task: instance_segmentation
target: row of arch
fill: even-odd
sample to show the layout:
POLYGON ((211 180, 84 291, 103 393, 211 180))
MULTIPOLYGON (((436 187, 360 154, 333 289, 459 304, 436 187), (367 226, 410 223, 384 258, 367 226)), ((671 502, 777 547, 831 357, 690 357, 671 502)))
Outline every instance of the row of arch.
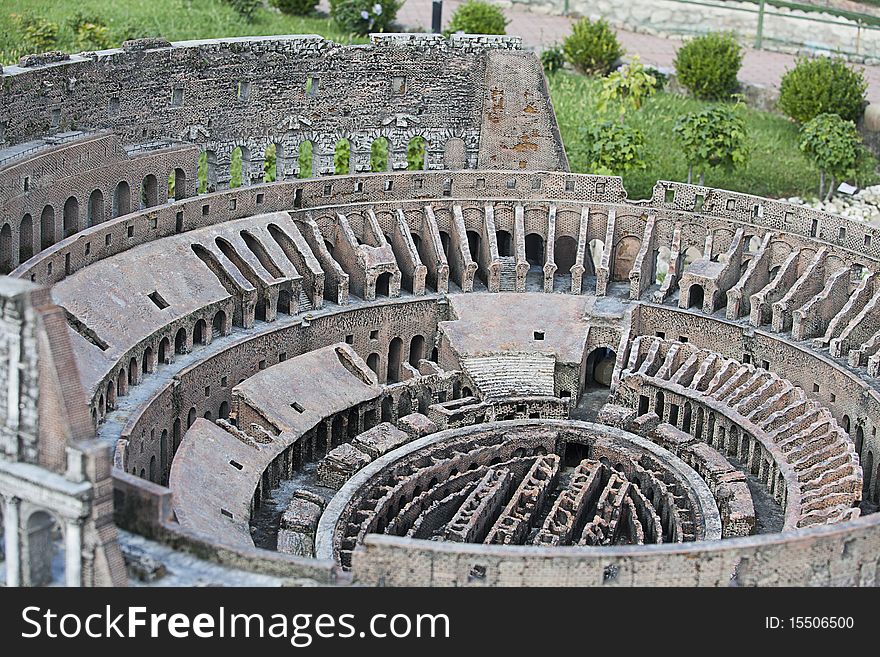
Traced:
MULTIPOLYGON (((45 205, 37 221, 31 213, 26 213, 19 222, 17 244, 14 243, 13 226, 7 221, 0 228, 0 273, 8 273, 16 266, 28 260, 36 253, 52 246, 60 239, 69 237, 86 228, 101 224, 109 218, 116 218, 132 212, 132 191, 128 181, 120 180, 112 192, 110 208, 106 206, 104 190, 92 189, 85 204, 84 212, 77 195, 68 197, 62 206, 60 226, 56 217, 56 208, 50 204, 45 205)), ((158 205, 160 201, 158 177, 149 173, 143 180, 140 187, 140 208, 144 209, 158 205)), ((185 197, 187 188, 185 171, 179 167, 172 170, 168 178, 168 199, 179 200, 185 197)))
MULTIPOLYGON (((262 182, 268 183, 283 179, 285 166, 292 157, 296 159, 299 179, 319 176, 314 142, 305 140, 300 143, 296 152, 288 156, 282 143, 274 142, 268 145, 263 154, 263 171, 262 182)), ((250 184, 251 150, 245 146, 237 146, 231 151, 229 170, 229 188, 235 188, 250 184)), ((198 164, 199 194, 216 188, 217 176, 217 153, 208 149, 200 155, 198 164)), ((350 140, 344 136, 336 142, 333 149, 333 175, 347 175, 353 170, 353 153, 350 140)), ((370 171, 375 173, 391 171, 390 142, 386 137, 379 137, 372 142, 370 152, 370 171)), ((425 170, 427 163, 427 151, 428 141, 418 134, 407 142, 407 171, 425 170)))
POLYGON ((191 348, 206 345, 213 339, 228 333, 228 316, 224 310, 218 310, 212 315, 210 326, 206 318, 199 318, 194 322, 191 334, 186 327, 181 327, 174 333, 173 342, 169 334, 159 339, 157 343, 146 345, 140 355, 132 355, 127 364, 121 365, 117 371, 109 376, 104 384, 100 386, 91 412, 93 420, 97 423, 103 421, 107 413, 115 409, 118 398, 129 394, 130 387, 140 384, 144 376, 155 371, 158 367, 172 363, 175 355, 187 354, 191 348))

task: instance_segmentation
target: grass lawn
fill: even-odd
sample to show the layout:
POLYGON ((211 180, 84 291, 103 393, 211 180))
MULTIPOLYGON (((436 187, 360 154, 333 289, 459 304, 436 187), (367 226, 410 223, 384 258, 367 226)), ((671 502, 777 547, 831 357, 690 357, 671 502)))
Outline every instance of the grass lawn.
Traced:
POLYGON ((33 50, 26 44, 19 24, 12 15, 27 15, 40 17, 57 24, 59 29, 56 49, 71 52, 94 49, 94 45, 79 43, 69 20, 76 15, 98 18, 109 30, 110 47, 117 47, 126 39, 144 37, 161 36, 172 41, 230 36, 285 34, 318 34, 342 43, 367 43, 365 38, 352 38, 338 29, 328 16, 295 17, 283 14, 273 9, 259 9, 250 23, 243 18, 228 4, 222 0, 1 0, 0 5, 0 62, 7 64, 16 62, 19 57, 33 50))
MULTIPOLYGON (((818 173, 798 148, 799 135, 797 125, 780 115, 744 108, 743 113, 751 143, 749 160, 741 169, 731 172, 708 170, 705 176, 705 185, 769 197, 816 196, 818 192, 818 173)), ((630 113, 625 121, 644 132, 646 143, 643 153, 646 169, 624 174, 624 183, 630 199, 648 198, 655 182, 662 179, 684 181, 687 177, 687 164, 674 139, 672 129, 679 115, 704 109, 709 103, 669 93, 657 93, 645 102, 640 111, 630 113)), ((567 72, 559 72, 549 76, 549 85, 562 136, 574 172, 588 172, 587 163, 577 147, 579 128, 595 114, 595 96, 599 87, 599 80, 567 72)), ((878 177, 869 180, 859 180, 860 185, 877 183, 878 177)))

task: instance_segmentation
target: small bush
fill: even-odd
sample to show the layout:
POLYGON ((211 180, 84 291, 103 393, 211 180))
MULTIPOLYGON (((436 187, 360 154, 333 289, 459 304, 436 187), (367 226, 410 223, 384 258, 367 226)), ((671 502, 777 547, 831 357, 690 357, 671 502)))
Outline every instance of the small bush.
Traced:
POLYGON ((562 47, 555 45, 541 51, 540 58, 544 71, 549 74, 560 70, 564 67, 565 57, 562 47))
POLYGON ((359 35, 366 35, 372 32, 384 32, 393 22, 399 9, 403 4, 402 0, 330 0, 330 12, 333 19, 341 29, 359 35))
POLYGON ((863 73, 847 65, 842 58, 820 57, 812 60, 804 58, 799 59, 795 67, 787 71, 781 80, 779 108, 788 116, 801 123, 807 123, 821 114, 833 112, 845 120, 856 121, 862 116, 867 85, 863 73))
POLYGON ((617 39, 615 32, 608 22, 602 19, 594 22, 585 18, 572 25, 572 34, 564 40, 563 48, 565 56, 575 69, 583 73, 594 75, 606 75, 611 71, 624 52, 617 39))
POLYGON ((499 7, 483 0, 468 0, 455 10, 447 27, 443 33, 447 36, 453 33, 460 32, 471 34, 481 34, 504 35, 508 21, 499 7))
POLYGON ((826 174, 831 176, 827 197, 831 197, 835 191, 836 181, 852 177, 857 174, 861 159, 865 156, 861 137, 854 123, 835 114, 825 113, 813 118, 803 126, 799 147, 811 160, 820 172, 820 198, 825 192, 826 174))
POLYGON ((700 175, 698 184, 703 185, 706 168, 720 168, 729 172, 745 164, 748 156, 748 146, 747 135, 744 121, 735 110, 728 106, 722 105, 687 114, 679 118, 672 131, 680 145, 688 165, 688 183, 692 182, 693 170, 697 169, 700 175))
POLYGON ((692 39, 682 46, 676 54, 674 65, 679 82, 697 98, 705 100, 725 100, 738 90, 737 76, 742 63, 742 50, 734 35, 729 33, 711 33, 692 39))
POLYGON ((282 13, 291 15, 304 16, 313 13, 318 4, 319 0, 271 0, 272 5, 279 9, 282 13))
POLYGON ((590 173, 605 175, 619 175, 632 170, 645 168, 645 163, 640 156, 645 143, 644 134, 639 130, 614 121, 600 122, 596 121, 588 124, 580 130, 580 143, 590 173))
POLYGON ((112 44, 109 27, 97 17, 81 13, 77 13, 68 20, 68 24, 75 35, 77 45, 84 50, 100 50, 110 48, 112 44))
POLYGON ((641 63, 637 54, 630 63, 613 72, 602 80, 599 95, 599 110, 604 113, 612 104, 618 107, 620 117, 622 121, 627 109, 639 110, 644 100, 655 93, 657 86, 657 80, 641 63))
POLYGON ((42 17, 28 14, 21 15, 13 13, 12 18, 22 33, 28 50, 33 53, 40 53, 49 51, 58 46, 59 25, 42 17))

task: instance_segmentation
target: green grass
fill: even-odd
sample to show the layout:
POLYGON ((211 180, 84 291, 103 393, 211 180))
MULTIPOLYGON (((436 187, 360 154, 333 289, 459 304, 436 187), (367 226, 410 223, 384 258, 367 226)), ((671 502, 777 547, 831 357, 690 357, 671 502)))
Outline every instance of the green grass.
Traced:
POLYGON ((339 30, 327 16, 296 17, 283 14, 273 9, 260 9, 251 22, 240 16, 232 7, 220 0, 64 0, 3 0, 0 4, 0 62, 7 64, 16 62, 20 56, 31 51, 18 22, 13 18, 13 14, 38 16, 58 25, 58 39, 54 49, 77 53, 84 49, 70 23, 70 18, 78 14, 98 18, 108 28, 111 47, 119 46, 126 39, 155 36, 161 36, 172 41, 230 36, 315 33, 341 43, 366 43, 367 39, 351 36, 339 30))
MULTIPOLYGON (((798 148, 799 134, 797 125, 781 115, 746 108, 742 109, 750 140, 750 155, 746 166, 731 172, 708 170, 705 175, 705 185, 769 197, 814 196, 818 193, 818 173, 798 148)), ((649 197, 654 183, 660 179, 683 181, 687 179, 687 164, 674 139, 672 129, 679 116, 705 108, 709 103, 661 91, 647 100, 639 112, 630 112, 625 121, 644 132, 646 140, 643 158, 648 168, 622 175, 630 199, 649 197)), ((598 80, 566 72, 559 72, 548 76, 553 102, 572 170, 578 172, 590 172, 577 144, 580 127, 596 115, 596 96, 599 86, 598 80)), ((860 180, 861 185, 876 183, 878 179, 876 175, 872 179, 860 180)), ((870 170, 875 170, 876 161, 871 161, 870 170)))

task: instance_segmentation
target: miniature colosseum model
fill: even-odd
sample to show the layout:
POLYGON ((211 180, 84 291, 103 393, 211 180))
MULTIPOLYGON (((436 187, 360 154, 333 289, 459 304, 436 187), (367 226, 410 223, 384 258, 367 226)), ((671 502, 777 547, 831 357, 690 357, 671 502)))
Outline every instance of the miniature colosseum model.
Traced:
POLYGON ((7 584, 117 585, 179 570, 175 556, 208 563, 219 580, 384 585, 880 585, 880 387, 880 232, 865 224, 751 195, 659 181, 649 199, 629 201, 619 177, 571 174, 539 61, 512 37, 381 34, 367 46, 340 46, 316 36, 227 39, 173 44, 157 39, 127 42, 117 51, 32 55, 3 70, 0 104, 0 278, 3 560, 7 584), (373 171, 376 141, 388 146, 388 171, 373 171), (348 140, 349 174, 333 175, 341 153, 340 140, 348 140), (407 150, 422 149, 424 170, 408 170, 407 150), (266 183, 265 154, 273 149, 275 178, 266 183))

